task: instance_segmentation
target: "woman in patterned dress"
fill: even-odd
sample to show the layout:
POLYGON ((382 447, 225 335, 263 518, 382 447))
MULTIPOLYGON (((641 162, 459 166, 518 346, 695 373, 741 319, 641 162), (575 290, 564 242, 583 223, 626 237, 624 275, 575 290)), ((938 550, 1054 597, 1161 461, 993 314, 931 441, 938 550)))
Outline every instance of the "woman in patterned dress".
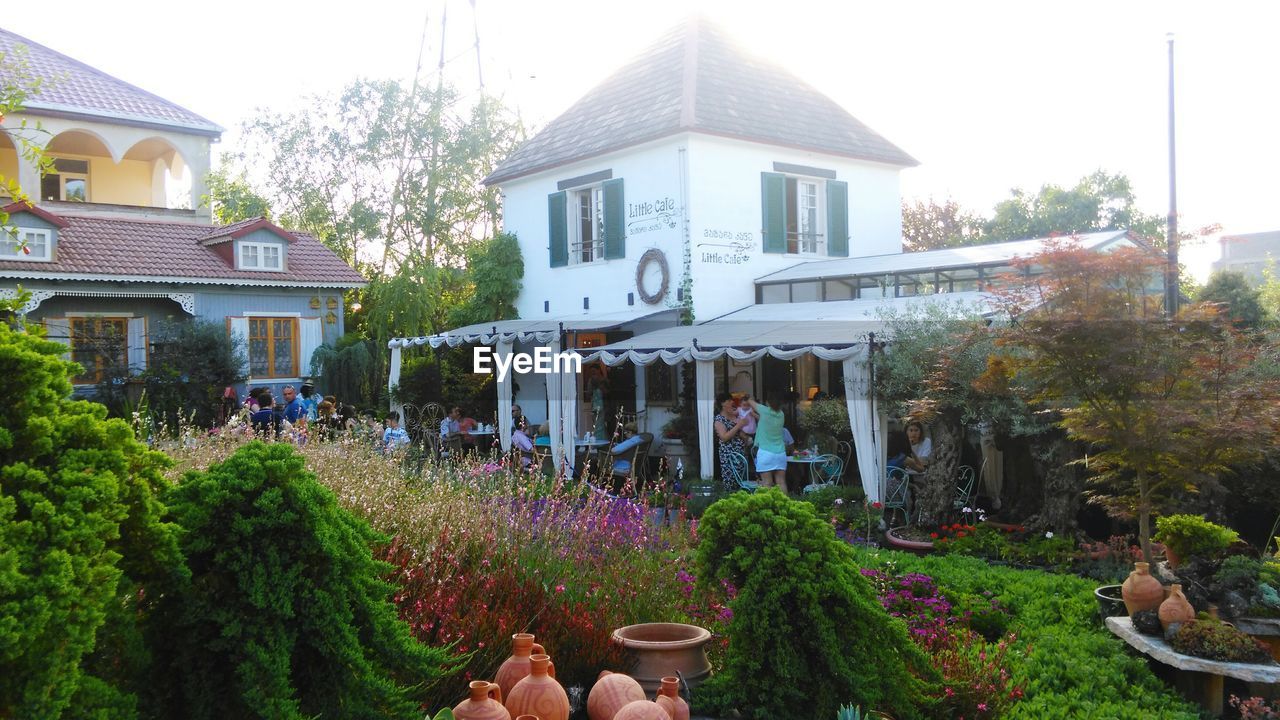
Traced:
POLYGON ((727 471, 729 459, 735 453, 746 457, 748 446, 742 430, 746 423, 746 419, 738 417, 735 402, 730 394, 722 393, 716 398, 720 411, 714 418, 714 428, 717 438, 722 482, 728 487, 736 489, 737 484, 727 471))

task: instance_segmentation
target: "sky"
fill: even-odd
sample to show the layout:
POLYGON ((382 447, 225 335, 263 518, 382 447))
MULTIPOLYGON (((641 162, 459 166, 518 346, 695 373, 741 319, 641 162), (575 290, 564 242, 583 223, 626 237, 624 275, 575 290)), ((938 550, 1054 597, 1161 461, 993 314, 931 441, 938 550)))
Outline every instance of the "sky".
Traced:
MULTIPOLYGON (((357 77, 412 79, 422 56, 422 77, 433 79, 443 43, 446 79, 471 95, 483 89, 504 99, 534 131, 695 11, 725 28, 749 51, 783 65, 921 162, 901 174, 903 200, 952 197, 967 208, 986 213, 1015 186, 1033 190, 1048 182, 1068 186, 1095 169, 1124 173, 1132 180, 1141 210, 1163 216, 1168 210, 1168 32, 1175 35, 1178 209, 1184 230, 1218 224, 1226 234, 1280 229, 1280 54, 1275 51, 1280 2, 1252 2, 934 2, 650 0, 643 2, 535 0, 368 0, 362 3, 223 0, 217 3, 61 1, 57 17, 35 12, 6 13, 2 26, 178 103, 228 128, 216 150, 236 150, 239 125, 263 108, 290 110, 304 95, 333 93, 357 77)), ((1202 279, 1218 247, 1212 240, 1184 251, 1183 258, 1202 279)))

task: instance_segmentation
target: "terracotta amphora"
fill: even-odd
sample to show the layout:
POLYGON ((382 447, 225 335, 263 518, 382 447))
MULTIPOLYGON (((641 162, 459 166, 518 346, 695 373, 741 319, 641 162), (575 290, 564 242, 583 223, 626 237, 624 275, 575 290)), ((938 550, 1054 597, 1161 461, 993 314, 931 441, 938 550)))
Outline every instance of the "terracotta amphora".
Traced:
POLYGON ((661 683, 655 703, 667 711, 672 720, 690 720, 690 710, 688 705, 679 693, 679 678, 672 676, 668 676, 661 679, 661 683))
POLYGON ((1122 597, 1127 610, 1130 616, 1137 612, 1158 609, 1164 598, 1164 590, 1159 580, 1149 574, 1149 564, 1145 562, 1135 562, 1135 568, 1124 582, 1122 586, 1122 597))
POLYGON ((628 675, 615 673, 606 670, 600 673, 588 696, 587 710, 590 720, 612 720, 618 711, 628 703, 639 700, 645 700, 646 696, 639 683, 628 675))
POLYGON ((625 706, 614 716, 614 720, 670 720, 670 716, 662 707, 655 703, 647 700, 633 701, 625 706))
POLYGON ((551 661, 547 654, 535 654, 530 657, 530 674, 518 682, 507 697, 505 704, 507 709, 514 716, 526 714, 534 714, 545 720, 568 720, 570 709, 568 697, 564 689, 554 678, 550 671, 551 661))
POLYGON ((506 659, 500 667, 494 679, 501 689, 502 697, 508 697, 516 684, 530 673, 530 655, 535 654, 545 654, 545 650, 541 645, 534 642, 534 635, 527 633, 517 633, 512 636, 513 654, 506 659))
POLYGON ((453 708, 453 713, 455 720, 511 720, 511 715, 502 704, 502 694, 499 686, 495 683, 484 681, 474 681, 469 684, 470 695, 468 699, 463 701, 453 708))
POLYGON ((1187 600, 1180 584, 1172 584, 1169 597, 1160 604, 1158 612, 1161 626, 1167 629, 1170 624, 1187 622, 1195 619, 1196 615, 1194 608, 1187 600))
POLYGON ((518 716, 515 720, 542 720, 538 716, 526 714, 518 716))

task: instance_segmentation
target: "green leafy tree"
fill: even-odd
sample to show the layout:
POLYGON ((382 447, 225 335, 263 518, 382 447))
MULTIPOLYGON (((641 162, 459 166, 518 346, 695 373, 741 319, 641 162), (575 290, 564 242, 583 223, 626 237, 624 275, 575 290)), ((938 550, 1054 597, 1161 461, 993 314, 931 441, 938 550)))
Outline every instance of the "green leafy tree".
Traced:
POLYGON ((271 218, 272 214, 269 201, 252 187, 243 168, 236 170, 224 163, 221 167, 205 176, 208 192, 201 200, 203 205, 210 207, 214 219, 220 224, 229 224, 257 217, 271 218))
POLYGON ((135 441, 131 428, 121 420, 105 420, 106 409, 100 404, 70 400, 70 378, 80 367, 60 359, 66 347, 0 324, 0 392, 7 400, 7 411, 0 419, 0 718, 57 718, 72 705, 81 716, 128 717, 133 702, 121 688, 129 681, 126 663, 137 657, 124 652, 137 619, 147 612, 155 584, 174 581, 183 571, 174 527, 161 521, 164 509, 157 499, 167 458, 135 441))
POLYGON ((472 288, 471 294, 464 305, 455 308, 450 314, 450 325, 457 326, 515 318, 518 314, 515 306, 524 273, 524 266, 518 242, 513 234, 501 233, 488 240, 474 243, 467 248, 467 279, 472 288))
POLYGON ((950 510, 961 456, 963 426, 991 422, 998 433, 1015 436, 1036 434, 1046 428, 1032 413, 1024 401, 1007 382, 993 382, 988 372, 992 363, 999 362, 994 336, 976 307, 955 303, 919 304, 905 311, 887 311, 880 314, 886 322, 887 349, 875 357, 878 395, 892 414, 927 423, 934 449, 917 502, 923 524, 940 523, 950 510))
POLYGON ((150 630, 157 659, 154 681, 160 716, 191 718, 420 718, 426 689, 453 667, 449 653, 416 642, 390 602, 393 587, 382 579, 392 566, 373 559, 372 546, 388 541, 338 505, 335 495, 305 470, 302 457, 287 445, 253 442, 205 472, 189 472, 169 496, 173 516, 183 529, 182 547, 191 571, 190 581, 168 589, 150 630))
POLYGON ((1011 197, 995 205, 993 217, 987 223, 985 235, 990 242, 1110 230, 1129 230, 1158 246, 1163 244, 1164 220, 1158 216, 1145 214, 1138 209, 1130 181, 1122 174, 1112 174, 1099 170, 1081 179, 1072 189, 1050 184, 1044 185, 1034 194, 1021 189, 1012 190, 1011 197))
MULTIPOLYGON (((20 45, 8 52, 0 52, 0 120, 20 112, 29 98, 39 94, 44 86, 59 79, 44 76, 31 68, 26 46, 20 45)), ((32 125, 24 118, 16 124, 11 123, 5 130, 5 134, 14 144, 20 157, 35 164, 43 173, 53 171, 52 160, 43 153, 43 143, 36 142, 34 138, 48 133, 37 125, 32 125)), ((0 186, 4 187, 11 202, 21 202, 30 200, 17 179, 0 174, 0 186)), ((0 210, 0 228, 9 227, 9 215, 0 210)))
POLYGON ((1010 349, 1004 369, 1017 373, 1037 405, 1057 412, 1058 423, 1073 440, 1093 445, 1088 468, 1095 475, 1090 500, 1123 517, 1137 517, 1143 554, 1150 560, 1151 517, 1167 495, 1193 493, 1235 464, 1256 460, 1280 427, 1280 379, 1277 375, 1276 346, 1241 335, 1210 306, 1198 304, 1185 307, 1174 320, 1163 315, 1159 284, 1164 258, 1133 247, 1098 254, 1071 242, 1058 242, 1023 263, 1044 270, 1023 283, 996 290, 999 306, 1016 321, 1001 330, 1001 341, 1010 349))
POLYGON ((747 719, 802 720, 831 717, 844 702, 885 710, 900 718, 923 718, 935 673, 927 656, 909 638, 904 623, 886 614, 869 583, 860 573, 849 546, 837 539, 831 526, 817 517, 811 504, 789 499, 775 489, 751 494, 734 494, 708 508, 698 529, 700 539, 697 551, 698 582, 706 588, 727 580, 737 589, 728 632, 730 642, 722 671, 700 686, 695 701, 719 712, 736 707, 747 719))
POLYGON ((333 394, 343 401, 366 406, 380 405, 379 399, 385 388, 386 367, 382 360, 383 356, 373 342, 361 332, 345 334, 334 346, 324 345, 317 349, 312 358, 312 375, 316 377, 318 385, 326 395, 333 394))
POLYGON ((913 252, 969 246, 990 242, 985 233, 985 219, 977 214, 966 211, 951 197, 940 203, 931 199, 902 204, 902 231, 904 251, 913 252))
POLYGON ((1213 274, 1204 287, 1199 290, 1195 297, 1197 301, 1216 304, 1220 307, 1226 317, 1238 330, 1257 330, 1270 322, 1271 317, 1263 305, 1261 290, 1253 287, 1243 274, 1229 271, 1221 271, 1213 274))

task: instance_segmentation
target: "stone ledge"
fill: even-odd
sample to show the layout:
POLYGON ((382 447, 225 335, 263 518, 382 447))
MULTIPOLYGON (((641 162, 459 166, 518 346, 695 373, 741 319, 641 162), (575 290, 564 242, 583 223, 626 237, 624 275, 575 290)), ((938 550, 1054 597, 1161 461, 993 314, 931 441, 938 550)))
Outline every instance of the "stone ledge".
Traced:
POLYGON ((1133 626, 1130 617, 1111 617, 1106 619, 1107 628, 1135 649, 1165 664, 1181 670, 1199 672, 1229 677, 1245 681, 1271 684, 1280 682, 1280 665, 1273 661, 1268 663, 1234 663, 1215 661, 1178 653, 1163 639, 1139 633, 1133 626))

